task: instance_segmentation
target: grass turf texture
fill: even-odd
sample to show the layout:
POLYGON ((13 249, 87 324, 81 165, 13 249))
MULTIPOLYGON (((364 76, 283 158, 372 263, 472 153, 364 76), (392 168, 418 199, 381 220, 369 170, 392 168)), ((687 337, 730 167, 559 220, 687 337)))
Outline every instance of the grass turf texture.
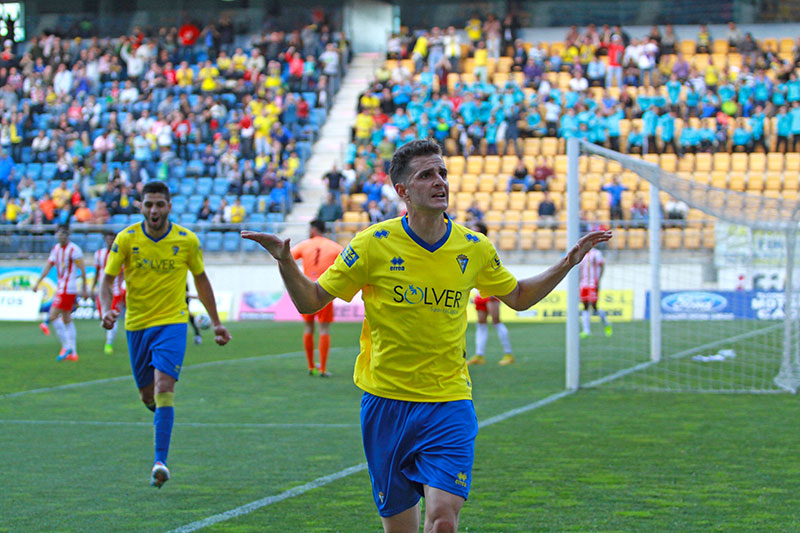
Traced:
MULTIPOLYGON (((159 492, 147 485, 152 457, 152 415, 141 404, 130 374, 124 335, 119 335, 114 356, 102 355, 104 332, 95 323, 79 322, 79 363, 56 363, 57 341, 42 336, 34 324, 0 324, 0 463, 5 468, 0 483, 0 531, 166 531, 305 484, 363 462, 358 417, 360 393, 351 382, 359 325, 335 324, 332 329, 331 380, 308 376, 301 350, 301 324, 232 323, 233 342, 223 349, 215 346, 208 331, 203 346, 189 345, 181 380, 176 389, 176 421, 169 463, 174 478, 159 492), (35 393, 15 393, 94 380, 105 381, 35 393)), ((708 395, 622 392, 600 389, 584 391, 482 429, 478 438, 471 496, 461 514, 461 531, 609 530, 632 531, 703 530, 718 531, 797 530, 800 526, 796 511, 800 500, 796 486, 797 398, 789 395, 708 395)), ((511 367, 496 366, 501 350, 494 336, 490 336, 487 365, 471 369, 479 421, 534 402, 563 389, 563 325, 514 325, 509 325, 518 363, 511 367)), ((209 527, 207 531, 381 531, 365 470, 332 483, 209 527)), ((592 347, 612 353, 627 342, 621 330, 610 339, 593 339, 592 347)), ((473 325, 468 333, 468 349, 473 348, 473 325)))

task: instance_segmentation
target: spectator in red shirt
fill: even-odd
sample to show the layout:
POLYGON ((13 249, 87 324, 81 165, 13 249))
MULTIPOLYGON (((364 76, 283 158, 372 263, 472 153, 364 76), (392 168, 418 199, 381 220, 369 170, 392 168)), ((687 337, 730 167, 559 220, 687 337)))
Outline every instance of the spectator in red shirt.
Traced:
POLYGON ((625 48, 620 35, 615 33, 611 38, 611 42, 608 46, 608 67, 606 73, 606 87, 610 87, 612 82, 616 79, 616 86, 621 88, 622 80, 622 60, 625 48))
POLYGON ((200 34, 200 29, 192 21, 188 21, 182 25, 178 33, 180 43, 182 46, 182 58, 190 63, 194 63, 193 50, 195 45, 200 34))

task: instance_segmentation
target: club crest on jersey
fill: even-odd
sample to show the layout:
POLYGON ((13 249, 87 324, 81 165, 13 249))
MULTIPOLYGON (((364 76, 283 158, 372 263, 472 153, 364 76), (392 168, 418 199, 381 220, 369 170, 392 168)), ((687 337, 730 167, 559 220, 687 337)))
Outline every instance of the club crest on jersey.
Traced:
POLYGON ((359 258, 358 254, 353 250, 351 245, 348 245, 347 248, 342 251, 340 255, 345 263, 348 267, 352 267, 359 258))
POLYGON ((131 250, 133 254, 139 254, 139 247, 135 246, 131 248, 131 250))
POLYGON ((111 248, 112 252, 117 253, 119 251, 117 243, 113 243, 111 248))
POLYGON ((405 271, 405 267, 403 266, 404 262, 402 258, 398 256, 399 257, 393 257, 390 261, 391 265, 390 267, 390 271, 405 271))
POLYGON ((388 237, 389 233, 388 230, 380 230, 375 232, 374 232, 373 236, 379 239, 388 237))
POLYGON ((467 240, 475 243, 479 242, 479 238, 476 235, 472 234, 466 234, 465 237, 467 240))
POLYGON ((174 246, 172 247, 173 255, 177 255, 178 251, 179 251, 179 247, 178 246, 174 246))
POLYGON ((494 270, 498 270, 501 266, 501 262, 498 256, 496 254, 491 262, 491 268, 494 270))
POLYGON ((459 254, 456 259, 461 270, 463 274, 464 273, 469 259, 468 258, 467 256, 463 254, 459 254))

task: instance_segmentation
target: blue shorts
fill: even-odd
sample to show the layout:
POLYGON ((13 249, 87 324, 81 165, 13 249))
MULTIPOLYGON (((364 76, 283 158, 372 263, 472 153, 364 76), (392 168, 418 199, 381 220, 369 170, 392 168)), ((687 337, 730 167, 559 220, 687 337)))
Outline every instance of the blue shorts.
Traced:
POLYGON ((372 484, 374 500, 381 517, 390 517, 413 507, 423 495, 423 485, 427 485, 467 499, 471 482, 471 473, 474 457, 474 447, 478 426, 472 400, 430 403, 393 400, 364 393, 361 404, 361 417, 363 441, 372 484))
POLYGON ((186 349, 187 323, 165 325, 127 332, 130 360, 134 378, 139 389, 151 384, 154 380, 154 368, 169 375, 178 380, 186 349))

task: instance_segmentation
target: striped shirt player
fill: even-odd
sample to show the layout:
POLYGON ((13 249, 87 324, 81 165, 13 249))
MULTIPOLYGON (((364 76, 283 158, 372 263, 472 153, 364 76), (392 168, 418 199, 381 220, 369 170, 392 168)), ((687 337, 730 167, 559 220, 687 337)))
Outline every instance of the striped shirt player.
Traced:
POLYGON ((52 249, 42 273, 33 290, 37 291, 41 283, 54 266, 57 270, 57 285, 47 319, 40 327, 46 336, 50 334, 49 325, 51 321, 63 346, 57 357, 57 361, 78 361, 76 346, 76 331, 71 315, 76 302, 78 291, 78 271, 82 280, 81 293, 84 298, 88 296, 86 278, 86 271, 84 263, 82 249, 69 240, 70 232, 68 226, 60 226, 56 233, 58 242, 52 249))
MULTIPOLYGON (((96 251, 94 255, 95 275, 91 293, 96 294, 97 290, 106 274, 105 270, 115 237, 115 233, 111 232, 105 232, 104 237, 106 246, 96 251)), ((122 272, 114 278, 113 287, 113 292, 112 309, 122 312, 125 305, 125 285, 124 272, 122 272)), ((113 329, 106 331, 106 341, 104 347, 104 353, 108 355, 113 354, 113 345, 117 330, 117 326, 115 322, 113 329)), ((98 312, 102 314, 102 310, 99 295, 97 295, 96 300, 98 312)))
POLYGON ((599 284, 604 271, 605 264, 603 256, 601 251, 597 249, 592 249, 585 256, 581 262, 579 267, 580 273, 580 297, 584 308, 582 312, 582 330, 580 335, 583 339, 591 335, 590 325, 590 308, 595 315, 599 316, 604 325, 606 336, 610 337, 613 333, 613 329, 608 320, 607 313, 597 307, 599 284))
POLYGON ((494 295, 514 310, 526 309, 546 296, 591 247, 612 237, 609 232, 593 232, 584 236, 562 260, 539 275, 518 281, 504 268, 489 239, 453 222, 447 215, 449 192, 446 168, 438 144, 430 138, 408 142, 394 153, 389 172, 395 190, 407 209, 407 216, 379 223, 358 234, 316 283, 302 275, 288 248, 288 241, 271 234, 243 232, 242 237, 257 241, 277 260, 284 283, 300 313, 316 312, 337 297, 349 300, 361 291, 366 310, 361 336, 361 349, 355 365, 354 381, 362 389, 361 420, 363 443, 372 485, 373 497, 385 530, 418 531, 421 517, 420 497, 426 497, 425 531, 437 529, 456 531, 461 507, 468 496, 478 426, 472 401, 472 385, 465 357, 466 310, 470 289, 479 288, 482 298, 494 295))
MULTIPOLYGON (((325 222, 320 220, 313 220, 310 224, 310 238, 297 244, 291 251, 293 258, 302 262, 303 274, 314 282, 333 264, 344 248, 338 243, 324 237, 325 229, 325 222)), ((318 372, 321 377, 331 377, 326 368, 330 344, 330 324, 334 319, 333 303, 332 302, 316 313, 302 315, 305 325, 303 337, 303 343, 306 354, 309 374, 315 376, 318 372), (314 317, 320 322, 319 346, 320 358, 319 368, 315 367, 314 356, 314 317)))

